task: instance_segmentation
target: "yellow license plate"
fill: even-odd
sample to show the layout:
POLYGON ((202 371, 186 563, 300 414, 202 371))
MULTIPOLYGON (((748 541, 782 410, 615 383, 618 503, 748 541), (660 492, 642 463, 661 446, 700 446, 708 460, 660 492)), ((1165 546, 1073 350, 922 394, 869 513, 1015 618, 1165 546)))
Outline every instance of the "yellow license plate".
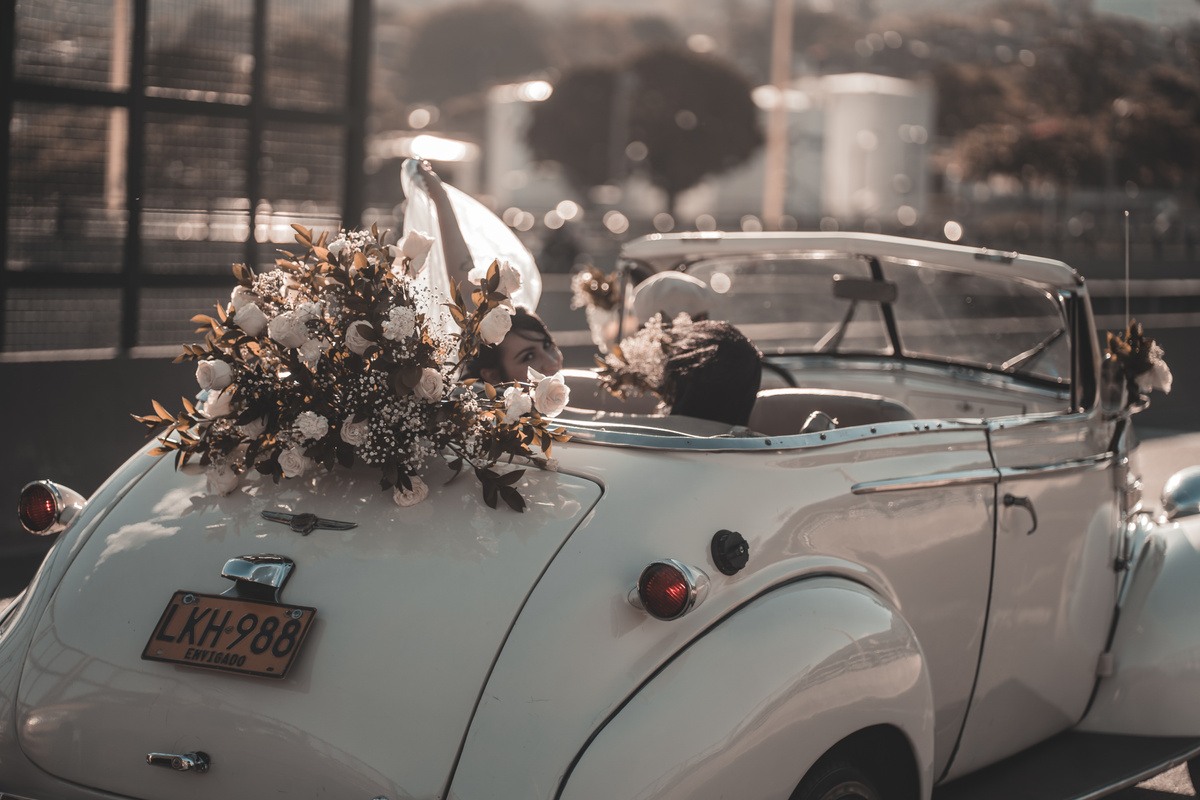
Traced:
POLYGON ((293 662, 316 615, 315 608, 226 596, 177 591, 167 605, 142 654, 141 658, 223 671, 277 678, 283 678, 293 662))

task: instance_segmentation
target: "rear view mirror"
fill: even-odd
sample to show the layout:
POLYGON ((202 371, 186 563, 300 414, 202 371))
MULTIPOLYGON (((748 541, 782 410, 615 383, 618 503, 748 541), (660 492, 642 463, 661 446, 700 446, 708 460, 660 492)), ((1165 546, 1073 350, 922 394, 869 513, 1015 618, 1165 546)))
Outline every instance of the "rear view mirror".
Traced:
POLYGON ((834 275, 833 280, 833 293, 836 298, 858 301, 863 301, 893 304, 897 298, 897 285, 893 282, 889 281, 834 275))

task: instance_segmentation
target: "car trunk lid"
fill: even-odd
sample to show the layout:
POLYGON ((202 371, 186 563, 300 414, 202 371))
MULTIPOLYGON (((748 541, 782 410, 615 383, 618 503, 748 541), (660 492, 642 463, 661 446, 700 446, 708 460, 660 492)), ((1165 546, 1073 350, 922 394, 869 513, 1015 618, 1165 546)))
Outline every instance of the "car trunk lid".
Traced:
MULTIPOLYGON (((544 568, 601 495, 599 485, 574 476, 529 469, 517 485, 529 505, 524 513, 485 507, 477 482, 466 474, 447 484, 450 472, 438 461, 426 501, 401 508, 378 486, 377 473, 342 471, 275 483, 263 477, 222 498, 206 494, 203 476, 178 474, 164 458, 110 514, 80 551, 39 622, 24 668, 17 712, 19 736, 26 754, 44 770, 71 781, 127 796, 180 798, 246 797, 277 793, 315 797, 438 796, 443 792, 480 692, 511 625, 544 568), (180 592, 219 596, 235 584, 220 574, 229 560, 266 554, 295 564, 277 599, 316 613, 286 678, 272 678, 143 659, 152 637, 180 592), (348 531, 319 526, 307 534, 263 517, 263 511, 313 515, 326 522, 356 523, 348 531), (166 761, 148 765, 148 754, 185 755, 199 751, 212 760, 205 774, 183 774, 166 761)), ((180 637, 185 610, 159 634, 180 637)), ((231 617, 217 652, 238 635, 231 617)), ((188 635, 199 640, 204 619, 188 635)))

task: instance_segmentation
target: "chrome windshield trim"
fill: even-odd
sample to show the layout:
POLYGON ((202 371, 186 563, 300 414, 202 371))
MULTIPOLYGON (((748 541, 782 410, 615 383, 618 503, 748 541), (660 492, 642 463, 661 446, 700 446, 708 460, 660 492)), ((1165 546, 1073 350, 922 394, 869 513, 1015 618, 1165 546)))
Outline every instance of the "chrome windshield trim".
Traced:
POLYGON ((995 469, 987 469, 955 471, 944 473, 934 473, 926 475, 859 483, 852 486, 850 491, 854 494, 870 494, 887 492, 969 485, 997 484, 1001 477, 995 469))
MULTIPOLYGON (((798 370, 861 371, 883 373, 903 373, 966 382, 980 386, 1025 394, 1050 401, 1061 401, 1065 410, 1070 395, 1070 382, 1052 385, 1042 380, 1021 375, 990 371, 978 366, 948 362, 923 361, 915 358, 900 361, 897 356, 859 353, 844 353, 836 355, 802 352, 792 352, 780 354, 767 353, 763 356, 774 362, 798 370)), ((1047 412, 1060 415, 1064 412, 1047 412)))
POLYGON ((766 437, 760 436, 693 436, 663 429, 632 424, 586 420, 565 420, 560 417, 553 420, 570 434, 572 443, 683 451, 776 451, 820 447, 873 438, 914 434, 920 432, 987 430, 986 424, 978 421, 927 420, 897 421, 868 425, 862 425, 813 433, 766 437))
POLYGON ((1108 468, 1114 461, 1115 455, 1109 451, 1101 454, 1049 464, 1012 467, 1003 467, 999 469, 1001 480, 1009 480, 1059 475, 1108 468))

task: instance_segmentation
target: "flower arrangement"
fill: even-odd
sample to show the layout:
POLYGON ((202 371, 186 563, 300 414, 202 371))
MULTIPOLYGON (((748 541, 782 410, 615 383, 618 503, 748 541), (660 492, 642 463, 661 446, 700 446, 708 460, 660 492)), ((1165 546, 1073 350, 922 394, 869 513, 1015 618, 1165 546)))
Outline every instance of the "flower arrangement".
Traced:
POLYGON ((484 346, 500 343, 511 326, 511 293, 520 286, 520 275, 510 265, 497 261, 471 273, 473 309, 468 310, 454 281, 447 307, 459 332, 446 332, 438 317, 438 299, 417 279, 434 240, 412 230, 397 245, 387 245, 378 230, 339 232, 332 240, 295 224, 297 242, 307 250, 299 256, 284 251, 271 272, 256 274, 244 264, 232 268, 238 283, 227 305, 217 305, 217 316, 201 315, 192 318, 206 335, 202 345, 186 345, 176 361, 195 361, 201 391, 195 404, 183 399, 184 411, 173 415, 155 400, 153 414, 137 417, 159 441, 151 456, 175 452, 177 469, 195 457, 206 470, 209 492, 224 495, 233 492, 251 469, 274 478, 298 478, 321 466, 328 470, 361 462, 380 469, 382 489, 391 491, 401 507, 421 502, 429 491, 421 476, 432 457, 445 456, 456 475, 470 465, 481 485, 485 502, 494 509, 501 498, 513 510, 524 511, 524 501, 515 485, 525 470, 499 472, 495 468, 502 458, 552 468, 551 445, 568 439, 562 428, 551 430, 548 421, 566 406, 568 392, 561 376, 531 375, 531 384, 511 384, 502 392, 484 381, 458 379, 459 365, 484 346))
POLYGON ((616 307, 620 300, 620 288, 619 273, 606 274, 594 267, 589 266, 573 275, 571 281, 572 300, 570 306, 573 309, 583 308, 587 309, 595 307, 605 311, 610 311, 616 307))
POLYGON ((1163 350, 1154 340, 1146 336, 1140 323, 1132 319, 1126 331, 1119 334, 1107 333, 1106 364, 1116 372, 1117 379, 1123 382, 1127 391, 1128 405, 1143 407, 1148 403, 1148 395, 1155 390, 1170 393, 1173 380, 1171 372, 1163 357, 1163 350))
POLYGON ((609 334, 617 330, 621 311, 623 286, 620 272, 605 273, 591 265, 571 275, 571 309, 583 308, 593 342, 602 353, 607 352, 611 343, 609 334))
POLYGON ((681 313, 672 319, 665 319, 661 313, 656 313, 642 328, 613 347, 611 352, 603 357, 597 357, 598 377, 608 391, 623 400, 647 393, 655 395, 663 402, 670 403, 672 399, 665 378, 665 369, 678 340, 688 333, 694 321, 687 313, 681 313))

